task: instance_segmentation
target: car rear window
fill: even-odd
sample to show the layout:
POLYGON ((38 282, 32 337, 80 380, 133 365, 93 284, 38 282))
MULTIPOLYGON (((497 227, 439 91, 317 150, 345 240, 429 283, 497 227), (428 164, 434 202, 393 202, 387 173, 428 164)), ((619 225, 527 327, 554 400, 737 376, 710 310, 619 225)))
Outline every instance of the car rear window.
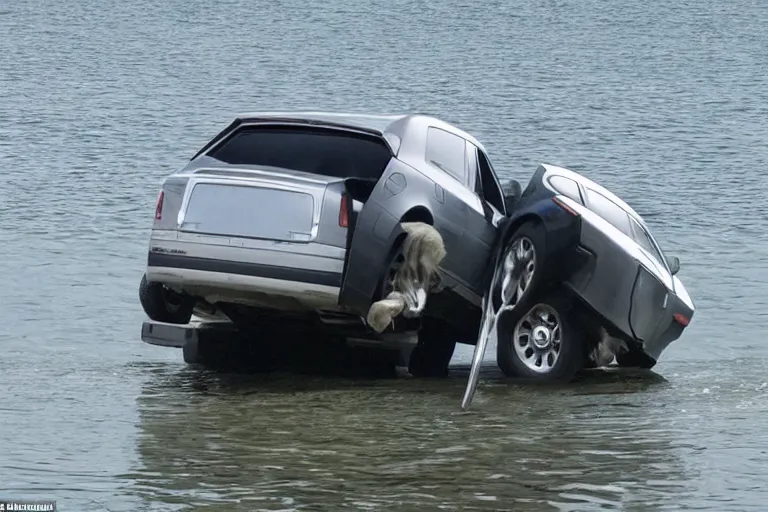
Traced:
POLYGON ((219 146, 207 155, 228 164, 234 164, 276 167, 329 176, 379 179, 391 158, 391 152, 383 140, 376 137, 341 130, 313 127, 267 126, 245 126, 230 136, 219 146))
POLYGON ((642 226, 633 219, 630 219, 633 232, 633 239, 654 258, 655 258, 662 268, 666 268, 665 262, 663 257, 659 252, 650 235, 642 226))
POLYGON ((634 241, 650 254, 658 263, 663 268, 667 268, 664 259, 651 238, 650 234, 621 207, 605 196, 589 188, 585 188, 586 192, 587 207, 599 215, 634 241))
POLYGON ((634 238, 630 224, 630 220, 629 216, 625 210, 608 198, 596 191, 585 187, 586 195, 586 206, 611 224, 620 231, 629 237, 634 238))

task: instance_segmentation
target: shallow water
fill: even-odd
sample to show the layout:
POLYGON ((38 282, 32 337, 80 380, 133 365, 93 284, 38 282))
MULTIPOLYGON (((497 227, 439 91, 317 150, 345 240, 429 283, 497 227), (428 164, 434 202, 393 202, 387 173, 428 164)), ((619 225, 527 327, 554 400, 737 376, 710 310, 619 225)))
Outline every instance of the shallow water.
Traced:
MULTIPOLYGON (((366 2, 116 2, 32 0, 0 3, 0 256, 4 271, 0 299, 0 497, 57 498, 61 510, 175 510, 189 506, 214 510, 360 509, 669 510, 763 510, 768 494, 768 437, 763 426, 768 400, 766 329, 768 294, 768 204, 765 200, 768 128, 768 4, 754 0, 691 3, 566 1, 468 3, 455 0, 427 3, 408 0, 366 2), (141 311, 137 291, 158 184, 239 112, 296 108, 386 112, 420 111, 436 114, 474 133, 486 146, 498 171, 525 182, 540 161, 558 164, 583 172, 623 197, 645 216, 664 248, 682 258, 681 275, 698 307, 686 335, 668 349, 652 376, 596 373, 565 389, 533 389, 513 386, 488 369, 470 413, 457 412, 467 372, 459 369, 447 383, 410 380, 362 382, 283 375, 266 377, 202 372, 184 367, 179 351, 144 345, 140 340, 141 311)), ((463 347, 454 360, 465 363, 472 349, 463 347)))

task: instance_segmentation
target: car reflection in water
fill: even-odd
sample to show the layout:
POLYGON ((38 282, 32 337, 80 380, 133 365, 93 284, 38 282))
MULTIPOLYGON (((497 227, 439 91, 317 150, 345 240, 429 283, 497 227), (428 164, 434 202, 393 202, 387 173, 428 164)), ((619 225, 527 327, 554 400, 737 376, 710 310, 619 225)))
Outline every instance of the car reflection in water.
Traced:
POLYGON ((472 411, 461 413, 458 406, 468 372, 466 365, 454 369, 449 379, 347 379, 279 374, 227 373, 161 364, 148 367, 148 378, 137 401, 139 417, 138 466, 127 478, 138 497, 169 509, 184 505, 213 510, 337 509, 469 507, 477 509, 572 510, 575 505, 591 507, 663 504, 680 493, 694 477, 675 454, 675 441, 679 436, 658 404, 663 402, 669 387, 661 377, 649 372, 588 371, 568 386, 514 386, 491 364, 484 371, 472 411))

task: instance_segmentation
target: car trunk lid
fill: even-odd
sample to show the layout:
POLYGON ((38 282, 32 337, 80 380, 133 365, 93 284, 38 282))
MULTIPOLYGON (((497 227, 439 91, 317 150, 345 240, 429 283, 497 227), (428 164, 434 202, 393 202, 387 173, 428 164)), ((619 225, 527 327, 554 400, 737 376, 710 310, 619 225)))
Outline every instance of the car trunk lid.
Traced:
POLYGON ((349 245, 358 213, 375 183, 353 178, 342 178, 270 169, 200 169, 188 179, 178 211, 176 229, 182 232, 298 243, 316 242, 345 248, 349 245))
POLYGON ((265 239, 286 242, 311 242, 317 237, 324 196, 330 180, 299 179, 295 177, 273 173, 249 173, 245 171, 228 172, 211 170, 210 172, 196 173, 188 182, 179 213, 177 226, 179 231, 235 237, 265 239))
POLYGON ((315 217, 315 197, 312 192, 304 189, 293 190, 262 185, 208 181, 202 181, 191 184, 191 192, 179 226, 181 231, 251 238, 261 238, 284 241, 307 242, 313 238, 313 231, 316 226, 315 217))

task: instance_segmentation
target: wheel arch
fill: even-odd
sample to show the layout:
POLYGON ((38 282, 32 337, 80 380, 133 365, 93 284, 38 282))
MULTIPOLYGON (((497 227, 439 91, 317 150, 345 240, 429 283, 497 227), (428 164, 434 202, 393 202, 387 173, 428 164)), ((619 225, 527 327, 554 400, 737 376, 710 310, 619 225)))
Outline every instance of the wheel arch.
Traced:
POLYGON ((505 228, 498 246, 498 254, 501 254, 512 236, 522 225, 528 222, 534 222, 543 226, 545 225, 544 219, 536 211, 528 211, 510 220, 510 221, 505 228))
POLYGON ((421 205, 417 205, 412 207, 401 216, 399 221, 400 223, 407 222, 422 222, 434 226, 434 217, 430 210, 425 206, 421 205))
MULTIPOLYGON (((400 217, 398 222, 393 228, 389 238, 390 242, 386 255, 385 262, 390 262, 405 240, 407 234, 403 229, 401 225, 405 222, 422 222, 434 226, 434 218, 430 210, 426 206, 418 205, 410 208, 400 217)), ((376 300, 376 294, 380 293, 380 282, 387 269, 383 268, 380 273, 379 281, 373 295, 372 300, 376 300)))

